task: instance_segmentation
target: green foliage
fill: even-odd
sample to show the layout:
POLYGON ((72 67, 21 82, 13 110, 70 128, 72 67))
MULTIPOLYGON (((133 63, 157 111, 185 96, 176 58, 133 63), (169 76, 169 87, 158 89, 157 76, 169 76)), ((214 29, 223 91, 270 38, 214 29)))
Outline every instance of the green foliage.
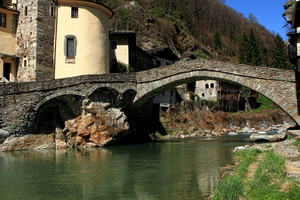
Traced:
POLYGON ((252 150, 251 150, 245 149, 247 150, 239 151, 235 152, 235 156, 236 156, 238 161, 240 164, 236 167, 235 172, 241 177, 245 177, 247 172, 248 172, 248 168, 250 165, 251 164, 256 161, 256 159, 259 153, 261 153, 261 151, 256 149, 252 150))
POLYGON ((294 143, 295 146, 300 146, 300 138, 297 138, 295 142, 294 143))
POLYGON ((218 31, 216 31, 214 37, 214 48, 215 50, 222 49, 222 43, 221 38, 218 31))
POLYGON ((286 46, 283 40, 279 34, 277 34, 276 39, 275 37, 274 43, 271 48, 270 52, 271 60, 271 67, 283 69, 294 69, 294 68, 288 61, 288 56, 286 46))
POLYGON ((120 62, 118 62, 117 65, 117 72, 123 73, 126 72, 133 72, 136 70, 130 65, 128 65, 124 63, 120 62))
POLYGON ((255 24, 259 24, 259 23, 257 19, 254 15, 253 13, 249 13, 248 17, 248 21, 255 24))
POLYGON ((154 7, 156 8, 152 8, 151 10, 154 15, 158 17, 164 17, 165 13, 165 10, 163 8, 159 7, 154 7))
POLYGON ((202 108, 206 108, 207 107, 211 109, 218 110, 220 109, 220 103, 218 101, 208 100, 202 99, 201 102, 201 106, 202 108))
POLYGON ((221 180, 218 186, 214 195, 214 200, 229 200, 238 199, 243 196, 243 182, 241 178, 237 176, 233 175, 231 175, 221 180))
POLYGON ((260 105, 257 109, 254 110, 254 112, 258 112, 264 110, 275 110, 279 108, 270 100, 264 96, 260 94, 258 100, 257 98, 257 103, 261 104, 260 105))
POLYGON ((107 6, 111 8, 112 9, 114 9, 118 7, 119 5, 119 0, 104 0, 99 2, 102 3, 107 6))
POLYGON ((259 48, 257 43, 256 38, 254 34, 254 32, 251 28, 250 34, 248 36, 245 32, 242 36, 242 37, 239 48, 239 61, 241 64, 245 64, 249 65, 258 66, 262 64, 262 61, 259 48))
POLYGON ((180 15, 179 12, 172 10, 170 11, 170 15, 177 19, 180 19, 180 15))

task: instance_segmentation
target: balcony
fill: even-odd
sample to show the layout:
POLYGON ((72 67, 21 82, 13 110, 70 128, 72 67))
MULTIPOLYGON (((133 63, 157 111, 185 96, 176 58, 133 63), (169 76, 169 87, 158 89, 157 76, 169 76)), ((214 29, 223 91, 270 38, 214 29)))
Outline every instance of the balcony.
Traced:
POLYGON ((292 27, 287 26, 286 29, 286 35, 288 36, 295 35, 296 34, 296 30, 291 28, 292 27))
POLYGON ((297 58, 297 47, 293 45, 288 45, 289 59, 290 60, 294 60, 292 59, 297 58))

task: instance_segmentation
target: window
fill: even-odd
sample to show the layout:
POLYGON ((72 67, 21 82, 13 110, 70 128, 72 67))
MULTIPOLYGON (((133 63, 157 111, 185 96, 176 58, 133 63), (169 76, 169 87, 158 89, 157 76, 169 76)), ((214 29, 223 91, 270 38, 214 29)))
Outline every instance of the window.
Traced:
POLYGON ((54 7, 52 5, 50 8, 50 16, 54 16, 54 7))
POLYGON ((206 96, 204 95, 206 94, 202 93, 202 97, 206 96))
POLYGON ((205 84, 205 88, 208 89, 209 88, 209 84, 205 84))
POLYGON ((76 49, 77 45, 77 41, 75 36, 73 35, 67 35, 66 37, 65 35, 64 48, 64 53, 66 58, 66 62, 69 63, 75 63, 76 49))
POLYGON ((25 6, 24 11, 24 15, 27 16, 28 12, 28 6, 25 6))
POLYGON ((78 18, 78 7, 71 7, 71 18, 78 18))
POLYGON ((28 58, 27 60, 26 55, 23 59, 23 66, 25 69, 28 65, 28 58))
POLYGON ((75 54, 74 49, 75 45, 74 44, 75 42, 74 38, 67 38, 67 57, 71 57, 71 58, 75 57, 75 54))
POLYGON ((111 41, 111 49, 113 50, 117 49, 118 42, 116 41, 111 41))
POLYGON ((211 88, 214 88, 214 83, 212 83, 210 84, 211 88))
POLYGON ((6 14, 2 13, 0 13, 0 27, 6 27, 6 14))

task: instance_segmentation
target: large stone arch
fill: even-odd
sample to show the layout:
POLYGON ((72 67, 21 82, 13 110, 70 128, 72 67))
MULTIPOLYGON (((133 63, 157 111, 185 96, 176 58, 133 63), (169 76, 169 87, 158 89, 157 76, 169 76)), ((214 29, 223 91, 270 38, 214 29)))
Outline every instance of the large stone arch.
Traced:
POLYGON ((145 72, 137 73, 137 78, 138 82, 137 87, 137 94, 134 101, 136 105, 140 105, 161 92, 165 90, 181 84, 204 79, 218 80, 232 83, 247 87, 263 95, 268 98, 281 108, 285 112, 298 124, 300 124, 300 119, 298 113, 297 91, 296 89, 295 72, 291 70, 286 70, 262 67, 256 67, 244 65, 235 65, 231 64, 225 65, 223 63, 199 60, 187 63, 178 63, 174 65, 165 67, 160 69, 150 70, 145 72))

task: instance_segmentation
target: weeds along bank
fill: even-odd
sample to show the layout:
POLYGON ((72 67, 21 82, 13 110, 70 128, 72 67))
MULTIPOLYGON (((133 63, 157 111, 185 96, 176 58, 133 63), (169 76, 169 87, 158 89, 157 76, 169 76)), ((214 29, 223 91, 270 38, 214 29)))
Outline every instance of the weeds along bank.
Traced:
POLYGON ((209 198, 216 200, 223 199, 221 200, 232 199, 270 199, 275 200, 283 199, 296 200, 300 199, 300 187, 299 183, 300 177, 300 173, 299 169, 300 165, 300 156, 299 152, 300 148, 300 138, 295 139, 289 139, 279 143, 258 144, 243 150, 238 150, 234 152, 235 164, 234 166, 228 166, 224 168, 223 178, 219 183, 214 194, 209 198))
POLYGON ((180 107, 175 109, 171 109, 164 113, 160 119, 166 130, 169 135, 174 135, 182 133, 188 135, 195 134, 199 136, 204 136, 208 134, 214 136, 222 135, 231 132, 243 132, 243 130, 254 131, 265 131, 273 126, 282 125, 287 128, 295 125, 293 121, 282 111, 280 109, 272 110, 263 110, 256 112, 248 112, 228 113, 221 111, 208 110, 199 108, 189 109, 185 109, 184 107, 180 107))

